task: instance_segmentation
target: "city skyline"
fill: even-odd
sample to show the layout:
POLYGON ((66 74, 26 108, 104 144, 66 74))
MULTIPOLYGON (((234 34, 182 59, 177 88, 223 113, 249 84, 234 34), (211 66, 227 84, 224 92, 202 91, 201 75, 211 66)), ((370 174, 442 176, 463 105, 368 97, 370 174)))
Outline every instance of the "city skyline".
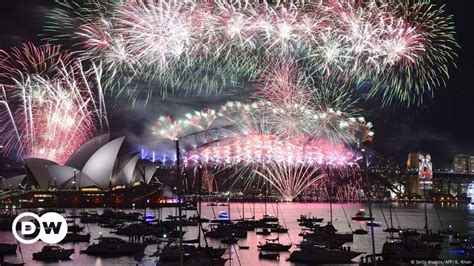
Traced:
MULTIPOLYGON (((456 40, 462 48, 455 48, 459 55, 456 60, 457 68, 450 67, 449 71, 451 76, 447 81, 447 85, 436 90, 433 99, 427 98, 423 105, 407 109, 400 106, 389 106, 379 110, 376 102, 369 100, 361 104, 365 110, 362 114, 374 123, 376 137, 370 147, 398 163, 403 164, 408 153, 414 151, 422 151, 432 154, 435 168, 446 168, 451 165, 455 154, 474 154, 474 145, 470 139, 470 132, 474 127, 469 123, 470 113, 469 103, 474 97, 474 93, 469 88, 469 73, 473 71, 471 63, 473 59, 472 52, 464 47, 471 47, 472 41, 469 32, 467 10, 466 6, 473 3, 460 1, 452 2, 435 1, 446 5, 446 13, 453 15, 456 33, 456 40)), ((153 123, 158 115, 170 115, 177 117, 187 112, 219 105, 229 100, 242 100, 249 94, 249 88, 236 91, 232 90, 228 93, 232 96, 204 96, 196 97, 192 100, 185 97, 170 97, 164 100, 157 99, 145 107, 139 102, 133 107, 127 104, 127 99, 123 98, 112 104, 106 99, 111 122, 110 127, 112 135, 117 136, 126 135, 132 150, 139 150, 143 148, 151 150, 169 150, 169 144, 161 145, 150 138, 149 125, 153 123)), ((36 35, 41 34, 46 19, 41 15, 49 12, 53 5, 52 1, 35 1, 36 8, 30 8, 32 3, 25 4, 21 1, 7 3, 3 9, 2 22, 6 25, 11 25, 1 35, 3 49, 7 51, 12 47, 27 41, 31 41, 37 44, 45 43, 36 35), (23 18, 21 27, 17 27, 14 22, 17 17, 23 18)))

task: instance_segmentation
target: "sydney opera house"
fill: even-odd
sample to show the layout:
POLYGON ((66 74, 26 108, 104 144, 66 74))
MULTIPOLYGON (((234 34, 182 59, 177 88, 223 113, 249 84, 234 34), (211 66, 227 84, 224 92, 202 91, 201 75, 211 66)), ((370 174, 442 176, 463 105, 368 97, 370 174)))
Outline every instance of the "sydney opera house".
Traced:
POLYGON ((147 160, 142 160, 139 153, 126 154, 119 157, 119 152, 125 137, 121 137, 111 140, 108 133, 94 138, 84 144, 72 154, 64 165, 45 159, 35 158, 28 158, 24 160, 25 173, 20 175, 1 179, 1 189, 10 193, 3 196, 2 205, 15 205, 19 207, 38 206, 44 207, 51 206, 57 207, 62 206, 67 207, 72 205, 101 207, 106 206, 115 206, 128 207, 147 204, 156 205, 173 203, 173 196, 158 180, 155 174, 158 167, 155 163, 147 160))

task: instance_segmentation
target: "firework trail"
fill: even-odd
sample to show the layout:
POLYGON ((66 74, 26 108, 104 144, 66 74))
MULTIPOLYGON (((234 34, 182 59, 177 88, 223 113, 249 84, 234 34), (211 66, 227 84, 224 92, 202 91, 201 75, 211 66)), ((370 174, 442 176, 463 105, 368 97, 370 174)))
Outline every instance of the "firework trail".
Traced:
POLYGON ((76 62, 72 67, 66 67, 62 64, 55 69, 56 76, 51 79, 38 75, 25 75, 21 80, 14 80, 16 85, 8 91, 2 86, 0 117, 1 126, 0 133, 5 141, 3 152, 8 153, 15 152, 18 159, 32 157, 48 159, 63 164, 77 148, 103 129, 108 127, 103 97, 100 86, 100 78, 101 72, 100 67, 93 66, 91 72, 84 72, 81 62, 76 62), (95 94, 93 89, 98 89, 99 93, 95 94), (95 82, 89 82, 92 78, 95 82))
POLYGON ((217 117, 217 114, 215 110, 211 109, 209 109, 199 112, 194 112, 194 114, 190 113, 186 114, 185 117, 184 123, 192 126, 196 128, 201 130, 205 130, 209 129, 217 117))
POLYGON ((61 74, 60 71, 62 66, 67 67, 71 66, 74 60, 73 54, 67 52, 61 51, 59 46, 47 44, 39 47, 31 43, 24 43, 21 48, 13 47, 10 52, 0 50, 0 81, 7 89, 15 85, 16 85, 15 80, 21 80, 24 75, 39 75, 44 77, 53 78, 61 74))
POLYGON ((243 81, 254 81, 273 58, 283 58, 303 64, 323 80, 325 76, 336 76, 348 81, 355 87, 368 86, 372 97, 381 96, 384 104, 396 103, 419 104, 448 78, 448 69, 456 58, 453 19, 444 14, 444 10, 424 0, 408 1, 323 1, 319 4, 311 3, 279 3, 275 4, 244 1, 148 1, 121 1, 104 7, 98 1, 82 6, 66 2, 51 14, 46 30, 55 34, 47 40, 59 41, 65 38, 73 40, 82 57, 97 61, 103 61, 111 73, 110 77, 120 78, 122 74, 133 79, 138 77, 147 82, 157 81, 161 84, 159 94, 164 95, 171 91, 218 92, 229 85, 242 85, 243 81))
POLYGON ((293 201, 296 197, 309 188, 320 179, 324 175, 318 174, 319 168, 312 165, 306 165, 302 164, 297 166, 285 164, 271 163, 269 164, 265 164, 261 166, 261 170, 256 170, 256 174, 268 182, 281 194, 284 201, 293 201))

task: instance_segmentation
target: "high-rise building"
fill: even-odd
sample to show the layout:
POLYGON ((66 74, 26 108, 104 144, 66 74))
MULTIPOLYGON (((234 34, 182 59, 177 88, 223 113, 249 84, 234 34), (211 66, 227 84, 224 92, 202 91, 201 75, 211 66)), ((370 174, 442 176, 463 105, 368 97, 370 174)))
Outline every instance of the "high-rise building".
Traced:
POLYGON ((417 172, 418 170, 419 163, 419 159, 420 153, 418 152, 412 152, 408 154, 407 166, 407 170, 410 172, 417 172))
POLYGON ((412 152, 408 154, 407 165, 407 177, 405 190, 406 194, 411 196, 420 194, 419 189, 419 182, 418 169, 419 153, 417 152, 412 152))
POLYGON ((431 155, 429 154, 424 155, 420 154, 419 158, 418 173, 420 181, 419 184, 419 189, 424 193, 433 189, 433 170, 431 158, 431 155))
POLYGON ((474 173, 474 156, 470 155, 462 154, 456 154, 453 160, 453 168, 455 172, 462 173, 474 173))
POLYGON ((425 155, 419 152, 412 152, 408 154, 407 165, 407 181, 406 190, 407 194, 412 195, 424 195, 426 191, 430 191, 432 188, 432 179, 433 175, 432 168, 431 156, 428 154, 425 155))

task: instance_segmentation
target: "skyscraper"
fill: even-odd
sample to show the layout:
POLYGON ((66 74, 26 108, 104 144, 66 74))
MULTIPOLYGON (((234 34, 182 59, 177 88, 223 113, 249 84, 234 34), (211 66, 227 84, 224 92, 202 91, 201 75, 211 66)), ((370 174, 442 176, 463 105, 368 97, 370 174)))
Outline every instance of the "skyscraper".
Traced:
POLYGON ((474 173, 474 156, 470 155, 462 154, 456 154, 453 160, 453 168, 455 172, 462 173, 474 173))

